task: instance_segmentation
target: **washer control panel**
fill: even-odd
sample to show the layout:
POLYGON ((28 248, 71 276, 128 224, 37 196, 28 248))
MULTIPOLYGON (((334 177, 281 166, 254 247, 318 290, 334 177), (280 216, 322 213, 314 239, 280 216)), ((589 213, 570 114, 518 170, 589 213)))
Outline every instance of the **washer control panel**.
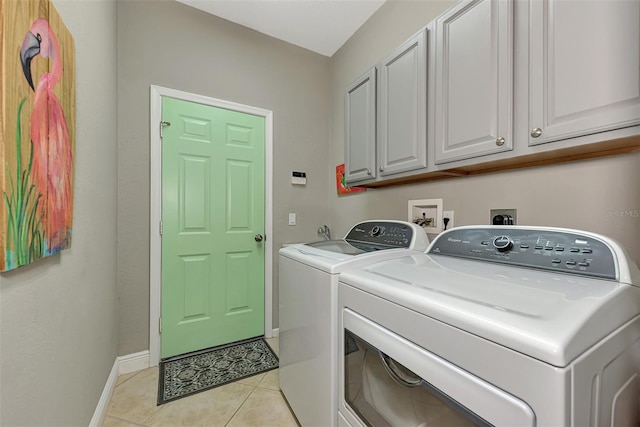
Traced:
POLYGON ((382 221, 370 221, 357 224, 350 230, 345 239, 348 243, 366 244, 378 246, 385 249, 392 248, 409 248, 413 237, 413 229, 409 226, 400 222, 382 221))
POLYGON ((506 264, 523 267, 547 270, 613 280, 617 280, 615 254, 605 242, 593 236, 565 231, 518 228, 476 227, 470 228, 452 229, 440 235, 432 242, 428 254, 445 255, 506 264))

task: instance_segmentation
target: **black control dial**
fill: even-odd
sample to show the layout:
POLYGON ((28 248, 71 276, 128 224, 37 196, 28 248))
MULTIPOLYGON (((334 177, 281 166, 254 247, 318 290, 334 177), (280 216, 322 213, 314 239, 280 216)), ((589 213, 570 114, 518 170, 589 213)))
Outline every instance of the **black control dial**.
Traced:
POLYGON ((371 230, 371 235, 375 237, 376 237, 382 234, 383 229, 382 228, 378 226, 374 226, 371 230))
POLYGON ((493 239, 493 246, 500 252, 506 252, 513 248, 513 241, 508 237, 510 236, 503 235, 499 236, 498 236, 493 239))

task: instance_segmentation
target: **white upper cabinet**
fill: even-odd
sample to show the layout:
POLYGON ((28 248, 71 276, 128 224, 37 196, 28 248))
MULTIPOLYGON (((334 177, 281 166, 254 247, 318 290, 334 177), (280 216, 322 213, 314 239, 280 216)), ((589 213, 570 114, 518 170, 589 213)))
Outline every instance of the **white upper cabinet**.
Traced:
POLYGON ((506 151, 513 149, 513 2, 505 0, 469 0, 461 2, 436 19, 435 38, 435 114, 434 133, 435 163, 439 164, 506 151))
POLYGON ((607 131, 640 124, 640 1, 603 1, 535 0, 530 4, 529 68, 529 144, 533 145, 607 131))
POLYGON ((640 132, 640 0, 461 0, 429 23, 422 31, 405 42, 346 90, 346 179, 348 183, 376 186, 394 185, 398 183, 533 165, 540 161, 545 163, 568 161, 583 155, 590 158, 637 150, 640 132))
POLYGON ((346 89, 345 102, 345 179, 346 183, 370 180, 376 179, 376 69, 374 66, 346 89))
POLYGON ((378 86, 379 90, 378 151, 379 171, 381 177, 427 167, 426 130, 427 76, 426 62, 427 52, 426 42, 427 30, 425 29, 404 43, 382 61, 379 66, 380 72, 378 86))

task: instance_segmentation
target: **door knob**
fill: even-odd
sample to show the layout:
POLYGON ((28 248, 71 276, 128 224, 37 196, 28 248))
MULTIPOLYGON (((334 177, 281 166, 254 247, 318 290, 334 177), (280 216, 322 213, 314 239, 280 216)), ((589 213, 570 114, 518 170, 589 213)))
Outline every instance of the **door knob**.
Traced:
POLYGON ((260 242, 264 240, 263 236, 260 234, 256 234, 254 238, 256 242, 260 242))

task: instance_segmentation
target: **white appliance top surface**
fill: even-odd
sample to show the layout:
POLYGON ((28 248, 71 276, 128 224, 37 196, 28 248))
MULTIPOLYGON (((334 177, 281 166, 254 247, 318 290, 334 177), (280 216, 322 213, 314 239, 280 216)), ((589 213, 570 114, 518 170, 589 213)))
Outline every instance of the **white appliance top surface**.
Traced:
POLYGON ((414 254, 400 258, 369 264, 359 268, 346 270, 340 276, 340 281, 514 350, 559 367, 566 366, 578 356, 612 331, 640 314, 640 288, 619 282, 525 268, 438 255, 414 254))
POLYGON ((358 266, 382 260, 399 257, 409 254, 425 251, 428 246, 429 242, 425 232, 420 226, 403 221, 389 220, 372 220, 361 222, 355 225, 344 239, 294 244, 286 246, 280 249, 280 256, 284 256, 325 271, 331 274, 339 273, 348 267, 358 266), (400 247, 394 247, 392 242, 397 238, 391 236, 411 237, 408 241, 396 242, 400 247), (364 237, 362 241, 352 241, 353 245, 348 242, 350 237, 364 237), (406 230, 401 233, 395 233, 398 226, 406 230), (376 250, 368 251, 363 248, 376 246, 376 250), (380 234, 370 235, 374 231, 380 234), (381 244, 377 245, 379 239, 381 244))
MULTIPOLYGON (((315 247, 304 244, 293 244, 280 249, 280 255, 308 265, 311 267, 319 269, 331 274, 337 274, 350 267, 360 266, 371 263, 392 258, 396 258, 415 253, 420 253, 410 249, 391 249, 372 252, 363 252, 357 255, 342 253, 315 247)), ((328 241, 333 242, 337 245, 345 241, 328 241)))

